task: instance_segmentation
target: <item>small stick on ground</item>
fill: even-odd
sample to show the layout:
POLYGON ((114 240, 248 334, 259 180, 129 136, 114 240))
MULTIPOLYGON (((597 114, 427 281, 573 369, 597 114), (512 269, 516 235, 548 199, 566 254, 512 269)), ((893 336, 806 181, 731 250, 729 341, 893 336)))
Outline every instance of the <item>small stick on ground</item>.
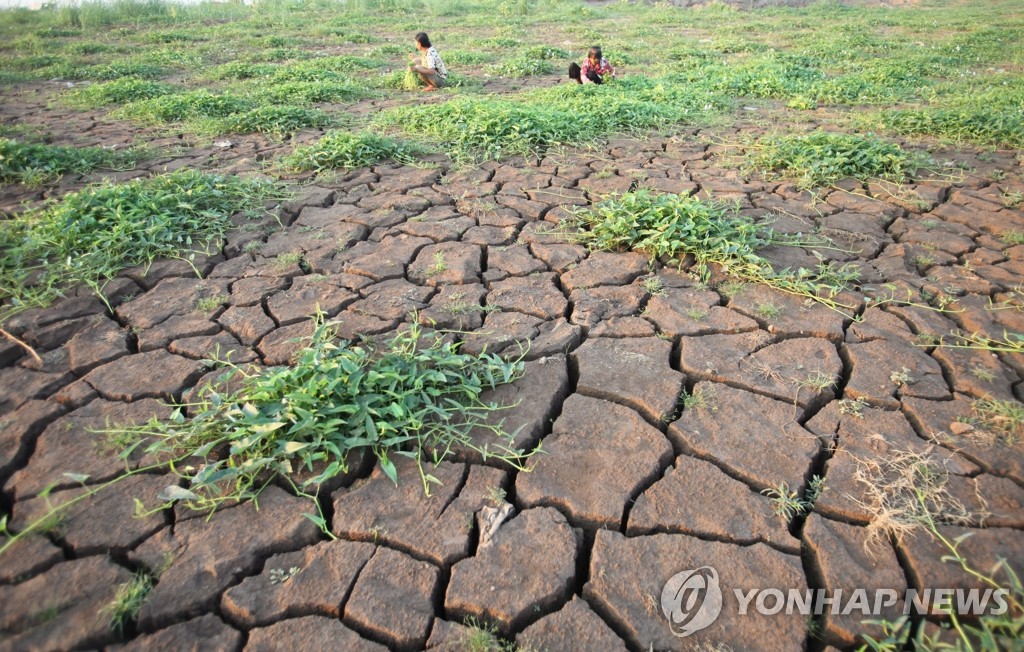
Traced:
POLYGON ((4 336, 23 348, 29 353, 38 364, 42 364, 42 361, 40 357, 32 347, 26 343, 0 327, 0 335, 4 336))

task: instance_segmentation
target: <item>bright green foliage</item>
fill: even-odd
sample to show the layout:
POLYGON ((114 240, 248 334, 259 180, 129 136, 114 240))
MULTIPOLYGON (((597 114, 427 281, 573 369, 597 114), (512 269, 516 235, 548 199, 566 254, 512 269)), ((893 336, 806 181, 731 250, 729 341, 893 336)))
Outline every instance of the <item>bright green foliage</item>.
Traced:
POLYGON ((449 65, 477 65, 487 63, 493 61, 495 57, 494 55, 474 50, 464 49, 446 49, 443 54, 444 61, 449 65))
POLYGON ((116 112, 116 116, 138 120, 145 123, 166 123, 181 122, 198 118, 221 118, 255 109, 255 103, 250 100, 228 94, 215 94, 205 90, 198 90, 184 93, 163 96, 131 103, 116 112))
POLYGON ((558 59, 568 59, 571 55, 569 52, 563 49, 546 45, 536 45, 527 49, 523 56, 528 59, 539 59, 543 60, 558 59))
POLYGON ((343 81, 351 78, 353 73, 364 74, 366 70, 377 68, 380 62, 360 57, 341 55, 337 56, 317 58, 279 66, 271 77, 275 81, 319 81, 330 80, 343 81))
POLYGON ((126 61, 122 62, 89 66, 85 66, 69 63, 60 63, 42 70, 41 75, 46 78, 66 80, 91 80, 104 81, 125 78, 136 78, 153 79, 164 75, 166 71, 162 67, 151 64, 126 61))
POLYGON ((384 160, 392 160, 404 163, 411 163, 419 149, 405 143, 368 132, 353 133, 342 131, 335 131, 327 134, 313 145, 298 148, 281 162, 283 167, 295 170, 309 170, 320 171, 334 169, 347 169, 370 166, 384 160))
POLYGON ((259 103, 264 101, 276 104, 307 105, 311 104, 335 102, 345 102, 359 99, 369 96, 371 92, 367 88, 345 81, 297 81, 279 83, 267 85, 264 81, 255 86, 245 95, 259 103))
POLYGON ((534 58, 527 56, 520 56, 506 59, 495 65, 489 68, 491 73, 504 77, 518 78, 527 76, 546 75, 554 72, 554 67, 549 60, 538 58, 534 58))
POLYGON ((833 298, 856 279, 845 267, 836 268, 830 263, 821 262, 815 269, 774 270, 770 262, 758 253, 758 249, 774 244, 797 246, 806 244, 797 239, 778 236, 771 228, 739 217, 735 208, 715 201, 671 194, 656 195, 649 190, 643 189, 600 201, 590 209, 577 211, 572 220, 563 221, 563 226, 580 228, 572 237, 594 249, 643 252, 653 259, 680 259, 689 254, 695 261, 694 271, 702 278, 708 278, 708 265, 716 264, 726 273, 741 281, 766 284, 779 290, 819 302, 833 309, 847 311, 851 308, 838 303, 833 298))
POLYGON ((267 64, 257 64, 238 61, 234 61, 213 68, 205 73, 206 78, 217 80, 238 80, 272 76, 279 67, 267 64))
POLYGON ((133 167, 141 156, 140 151, 134 149, 115 151, 97 147, 72 147, 18 142, 7 138, 0 138, 0 181, 33 185, 55 181, 67 173, 85 174, 98 169, 127 169, 133 167))
POLYGON ((382 77, 378 83, 381 88, 411 91, 423 87, 423 83, 419 78, 417 74, 407 67, 405 70, 396 70, 382 77))
POLYGON ((77 88, 66 95, 64 99, 71 105, 83 108, 92 108, 116 104, 120 105, 135 101, 149 99, 174 93, 174 87, 168 84, 134 78, 124 78, 104 83, 99 83, 77 88))
POLYGON ((384 112, 377 120, 377 126, 393 127, 440 141, 452 157, 458 159, 495 159, 514 154, 537 154, 557 144, 587 144, 620 133, 633 133, 680 122, 688 117, 699 118, 703 110, 720 106, 721 101, 700 91, 690 94, 686 88, 669 80, 632 77, 604 85, 586 85, 564 84, 523 94, 514 100, 470 97, 459 97, 443 103, 401 107, 384 112))
POLYGON ((827 185, 843 178, 851 177, 863 180, 882 177, 896 181, 904 181, 912 177, 918 167, 926 164, 926 158, 906 151, 897 145, 872 136, 823 132, 819 131, 806 135, 791 135, 766 137, 758 142, 748 162, 754 168, 767 172, 779 172, 798 179, 800 186, 807 187, 827 185))
POLYGON ((986 108, 947 109, 931 108, 894 110, 883 112, 880 117, 881 125, 902 134, 935 136, 950 140, 1008 147, 1024 147, 1024 110, 1006 110, 986 108))
POLYGON ((44 306, 60 296, 62 288, 81 283, 97 288, 126 267, 148 264, 158 257, 181 257, 212 240, 222 237, 231 226, 229 217, 238 211, 259 211, 267 199, 283 195, 269 182, 207 174, 192 170, 182 170, 169 174, 122 184, 104 184, 66 195, 60 200, 10 220, 0 221, 0 300, 5 302, 0 314, 9 314, 27 306, 44 306))
POLYGON ((590 209, 578 212, 575 217, 585 229, 580 238, 594 250, 638 251, 649 255, 652 260, 664 257, 674 258, 692 253, 700 264, 719 262, 765 263, 755 251, 771 243, 771 231, 746 219, 739 218, 729 206, 695 197, 670 194, 657 195, 645 189, 600 201, 590 209))
POLYGON ((169 421, 126 430, 150 437, 147 453, 159 458, 188 456, 206 463, 180 471, 189 482, 187 493, 178 494, 204 509, 226 499, 252 497, 275 475, 288 477, 301 468, 318 472, 303 483, 312 487, 346 471, 355 454, 366 451, 374 456, 390 479, 399 482, 392 456, 405 455, 419 462, 425 491, 435 482, 426 464, 444 459, 456 446, 473 449, 518 467, 526 452, 512 448, 512 436, 486 422, 499 407, 481 401, 482 392, 521 377, 524 367, 521 361, 507 362, 492 354, 473 355, 460 353, 455 345, 438 335, 426 338, 415 324, 383 345, 337 342, 334 326, 318 317, 313 334, 293 366, 266 369, 251 375, 237 367, 232 373, 241 378, 241 388, 230 394, 218 394, 216 386, 205 386, 197 403, 188 405, 189 418, 179 409, 169 421), (474 443, 468 433, 477 426, 496 434, 494 445, 474 443))
POLYGON ((264 105, 246 112, 228 116, 220 122, 222 131, 233 133, 264 133, 281 135, 291 133, 304 128, 329 126, 332 122, 332 117, 318 110, 292 106, 264 105))

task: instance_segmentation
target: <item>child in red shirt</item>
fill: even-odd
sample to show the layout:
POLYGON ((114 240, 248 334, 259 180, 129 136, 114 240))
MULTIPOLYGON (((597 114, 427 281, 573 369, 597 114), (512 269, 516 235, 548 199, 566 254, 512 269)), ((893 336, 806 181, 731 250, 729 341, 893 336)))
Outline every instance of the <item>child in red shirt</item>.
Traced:
POLYGON ((601 84, 608 79, 614 76, 614 70, 610 65, 607 59, 603 57, 601 48, 597 46, 590 48, 587 57, 581 65, 574 63, 569 66, 569 77, 580 84, 589 83, 601 84))

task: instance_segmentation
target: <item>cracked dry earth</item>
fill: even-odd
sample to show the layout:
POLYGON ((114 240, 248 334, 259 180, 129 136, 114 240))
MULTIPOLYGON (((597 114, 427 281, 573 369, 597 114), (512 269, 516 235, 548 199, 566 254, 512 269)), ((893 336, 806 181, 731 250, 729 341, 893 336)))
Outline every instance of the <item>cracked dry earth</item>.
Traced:
MULTIPOLYGON (((201 361, 217 346, 238 362, 287 364, 319 304, 347 337, 389 333, 414 317, 438 328, 459 330, 466 350, 513 353, 529 341, 525 378, 492 392, 491 399, 518 404, 504 415, 520 446, 544 445, 531 473, 522 473, 463 454, 432 471, 444 484, 425 498, 413 467, 401 468, 398 489, 370 462, 320 493, 333 541, 303 516, 308 502, 272 485, 258 502, 224 509, 209 520, 184 509, 133 519, 133 497, 150 503, 172 477, 140 474, 76 507, 51 534, 25 539, 0 562, 0 649, 242 649, 461 650, 472 635, 466 619, 492 624, 505 639, 536 650, 657 650, 720 642, 736 650, 795 650, 852 647, 861 633, 880 633, 856 616, 737 616, 731 589, 966 587, 978 582, 941 561, 944 550, 924 536, 866 551, 866 488, 855 480, 859 460, 882 460, 897 451, 932 452, 950 472, 949 492, 976 516, 964 527, 940 526, 950 537, 971 531, 962 551, 981 569, 1002 557, 1024 569, 1024 447, 982 443, 950 430, 979 397, 1021 400, 1024 358, 984 351, 922 346, 951 331, 1024 332, 1024 316, 1011 294, 1024 278, 1024 246, 1004 244, 1000 234, 1024 230, 1024 212, 1005 207, 1001 195, 1024 190, 1021 168, 1011 154, 944 153, 972 171, 903 187, 848 182, 815 198, 782 182, 746 179, 722 164, 720 147, 707 144, 735 131, 609 142, 603 151, 568 152, 459 170, 381 165, 299 188, 297 198, 279 207, 280 226, 270 218, 232 233, 220 252, 198 261, 203 279, 176 260, 126 272, 106 288, 114 311, 83 289, 49 309, 18 314, 4 326, 42 353, 38 365, 13 344, 0 342, 0 478, 3 507, 17 529, 45 510, 44 487, 59 482, 49 499, 63 501, 78 490, 68 471, 99 484, 123 472, 123 464, 88 429, 163 416, 209 373, 201 361), (954 293, 959 313, 892 305, 869 307, 853 292, 859 321, 762 286, 700 285, 687 275, 632 253, 592 253, 551 231, 570 207, 634 187, 731 199, 751 218, 771 217, 780 232, 825 232, 846 250, 822 250, 826 258, 860 263, 865 285, 893 284, 902 294, 954 293), (717 623, 684 641, 673 637, 657 603, 665 581, 677 572, 703 566, 717 568, 727 603, 717 623), (102 609, 137 568, 159 576, 127 637, 116 635, 102 609), (825 489, 809 516, 787 525, 762 491, 784 483, 802 493, 813 475, 825 477, 825 489), (499 487, 516 509, 486 547, 479 546, 475 515, 492 500, 499 487), (682 408, 682 390, 708 397, 705 407, 682 408), (216 311, 196 311, 198 297, 224 297, 216 311), (278 255, 302 252, 305 266, 277 264, 278 255), (858 416, 839 406, 852 398, 867 402, 858 416), (645 280, 654 275, 664 288, 652 295, 645 280), (995 183, 993 170, 1012 170, 995 183)), ((280 146, 250 137, 226 152, 192 149, 149 170, 186 165, 243 169, 280 146)), ((812 266, 813 254, 792 247, 765 252, 778 267, 812 266)), ((7 210, 26 197, 8 190, 7 210)))

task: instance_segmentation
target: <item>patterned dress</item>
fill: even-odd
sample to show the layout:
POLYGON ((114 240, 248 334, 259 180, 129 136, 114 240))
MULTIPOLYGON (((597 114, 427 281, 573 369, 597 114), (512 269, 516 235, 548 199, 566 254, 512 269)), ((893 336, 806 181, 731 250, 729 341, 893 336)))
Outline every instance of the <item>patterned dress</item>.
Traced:
POLYGON ((423 55, 422 62, 423 67, 429 68, 433 69, 440 79, 446 80, 448 73, 445 65, 435 47, 431 46, 423 55))

